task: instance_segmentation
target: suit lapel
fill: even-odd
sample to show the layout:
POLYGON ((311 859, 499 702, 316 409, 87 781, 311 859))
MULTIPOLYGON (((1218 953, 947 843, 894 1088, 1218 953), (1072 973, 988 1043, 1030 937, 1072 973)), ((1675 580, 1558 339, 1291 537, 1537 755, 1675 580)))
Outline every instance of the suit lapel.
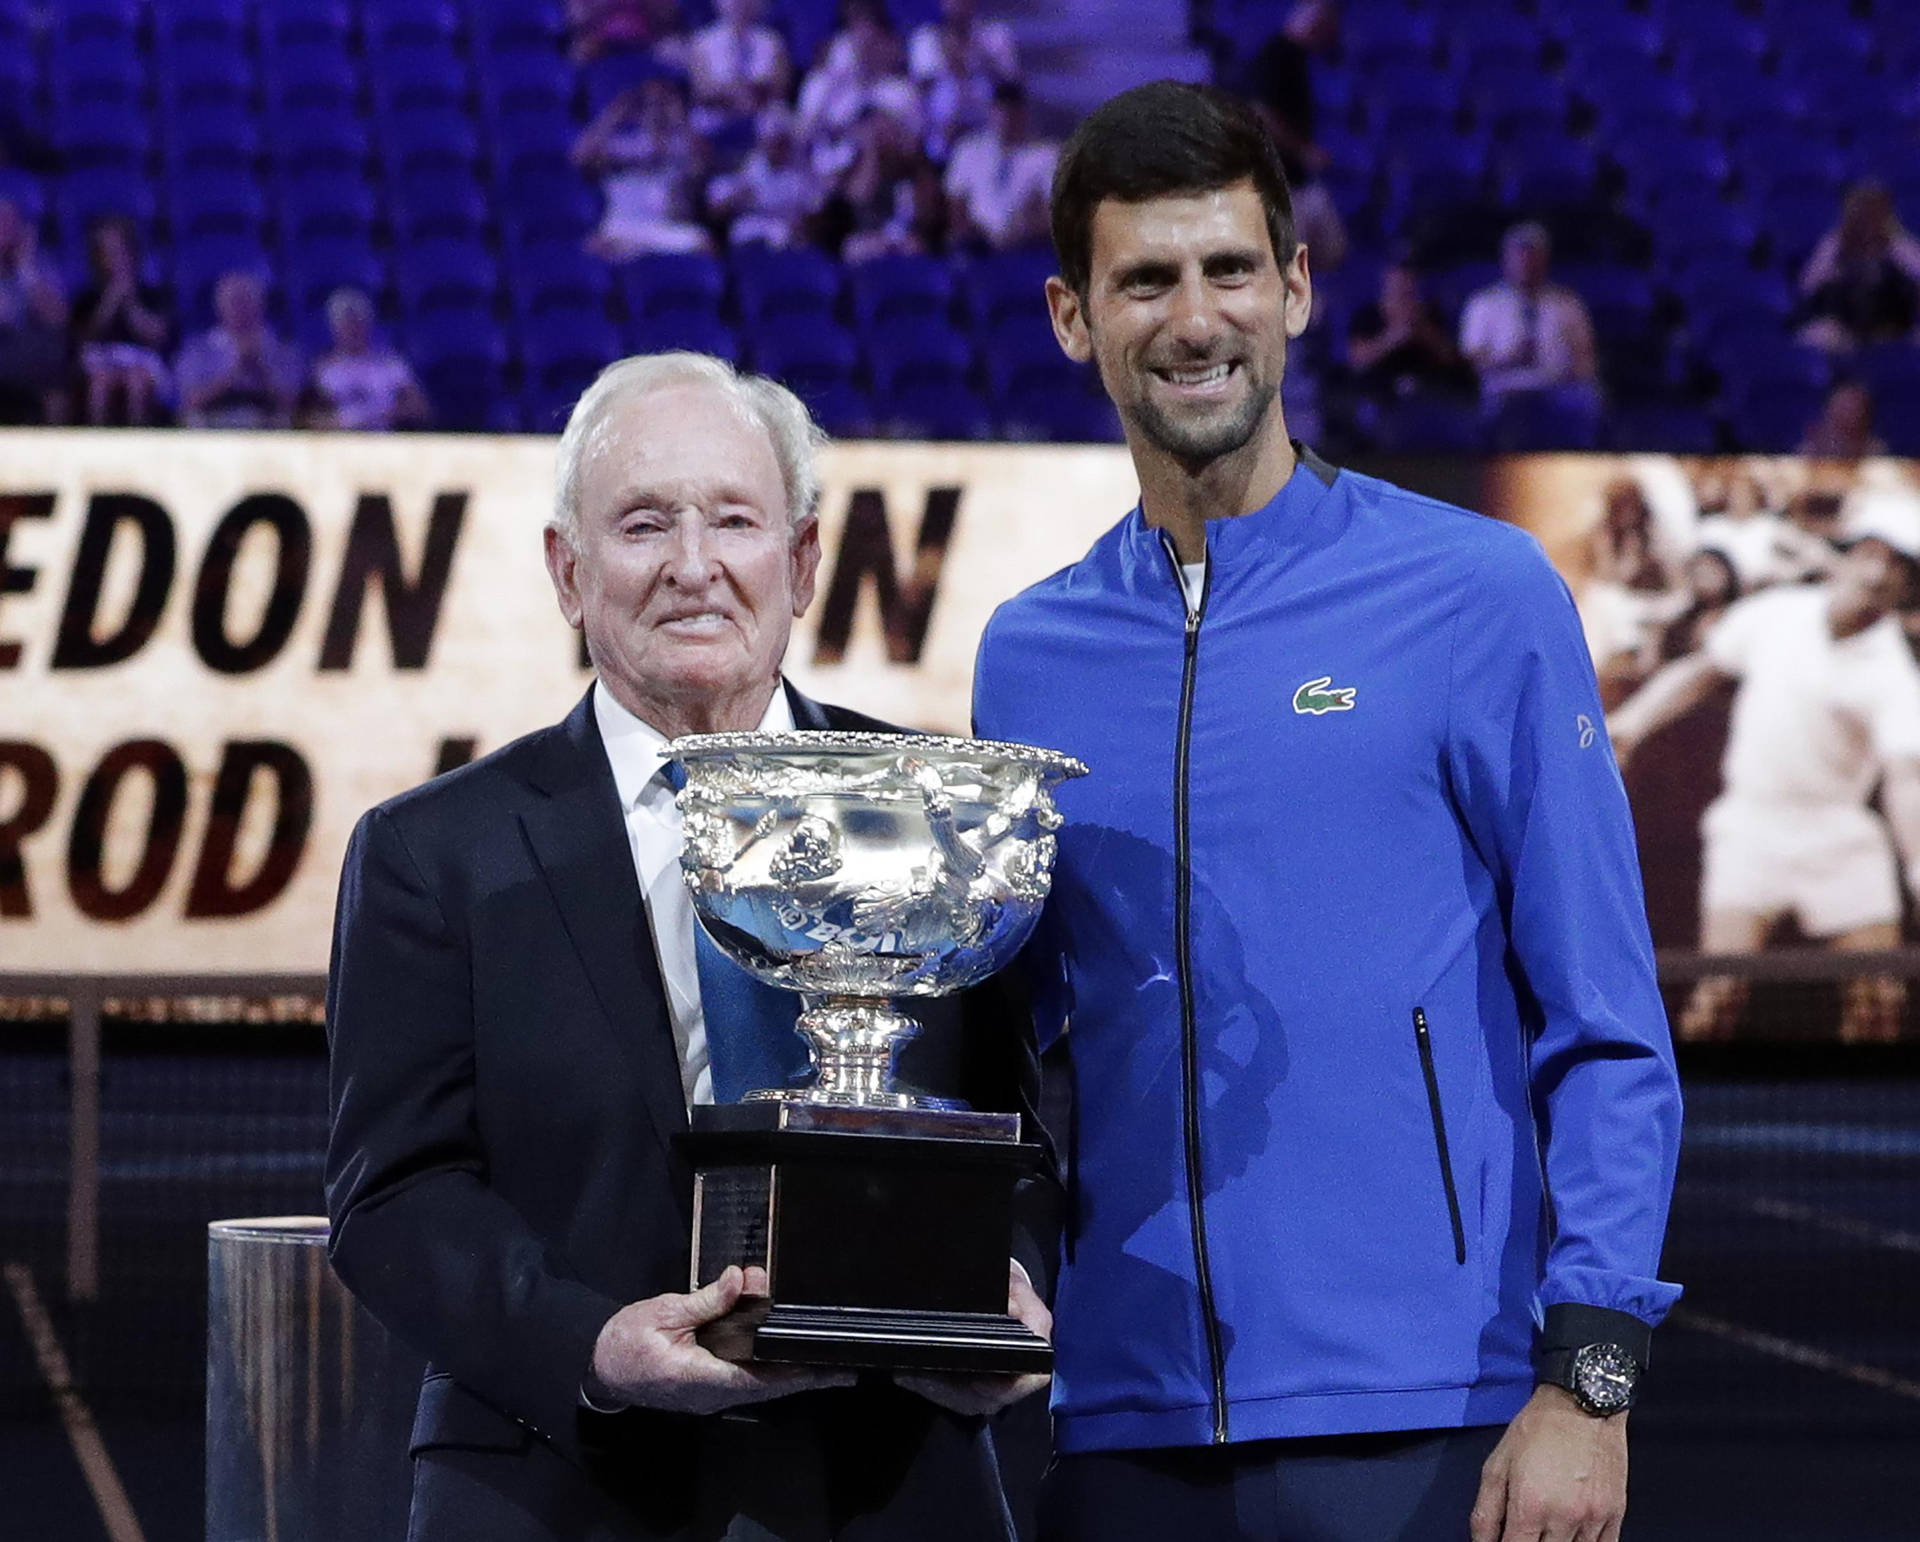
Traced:
POLYGON ((647 1107, 657 1135, 677 1163, 671 1135, 688 1127, 683 1091, 660 972, 610 768, 592 713, 591 692, 550 735, 530 780, 545 796, 532 801, 521 815, 526 837, 618 1047, 636 1061, 647 1107))
POLYGON ((801 692, 783 677, 782 686, 787 694, 796 730, 807 731, 826 731, 832 726, 826 708, 801 692))

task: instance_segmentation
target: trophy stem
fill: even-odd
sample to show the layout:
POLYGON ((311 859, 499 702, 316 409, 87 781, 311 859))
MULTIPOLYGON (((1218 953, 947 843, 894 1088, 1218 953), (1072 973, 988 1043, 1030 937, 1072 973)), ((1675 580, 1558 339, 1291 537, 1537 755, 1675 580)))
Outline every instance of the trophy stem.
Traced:
POLYGON ((846 995, 811 998, 808 1008, 800 1014, 795 1028, 808 1045, 814 1068, 813 1082, 802 1087, 756 1091, 748 1095, 748 1101, 769 1100, 907 1109, 959 1109, 967 1106, 953 1100, 927 1097, 901 1089, 895 1081, 895 1059, 899 1050, 920 1031, 919 1022, 878 999, 846 995))

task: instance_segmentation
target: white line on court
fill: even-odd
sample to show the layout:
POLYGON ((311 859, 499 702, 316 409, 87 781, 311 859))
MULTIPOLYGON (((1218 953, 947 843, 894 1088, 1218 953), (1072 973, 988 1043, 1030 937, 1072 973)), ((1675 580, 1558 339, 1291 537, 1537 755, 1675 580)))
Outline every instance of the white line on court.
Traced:
POLYGON ((112 1542, 145 1542, 145 1537, 88 1408, 72 1380, 70 1368, 27 1266, 11 1261, 1 1269, 30 1342, 42 1376, 58 1408, 70 1442, 112 1542))
POLYGON ((1687 1308, 1675 1308, 1668 1320, 1680 1326, 1701 1332, 1779 1360, 1828 1373, 1905 1398, 1920 1400, 1920 1382, 1882 1367, 1846 1360, 1809 1345, 1757 1330, 1687 1308))
POLYGON ((1744 1202, 1751 1212, 1766 1218, 1810 1226, 1840 1236, 1893 1250, 1920 1254, 1920 1233, 1882 1227, 1846 1216, 1834 1215, 1811 1206, 1794 1202, 1762 1198, 1744 1202))

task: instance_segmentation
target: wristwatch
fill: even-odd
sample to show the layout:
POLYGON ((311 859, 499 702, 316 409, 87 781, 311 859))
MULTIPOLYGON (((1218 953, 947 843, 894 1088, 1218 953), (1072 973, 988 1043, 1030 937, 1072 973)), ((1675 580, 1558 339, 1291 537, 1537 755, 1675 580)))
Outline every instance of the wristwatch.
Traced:
POLYGON ((1536 1356, 1536 1371, 1539 1382, 1560 1386, 1571 1393, 1580 1409, 1591 1416, 1605 1418, 1624 1412, 1633 1405, 1638 1390, 1641 1364, 1628 1349, 1616 1343, 1598 1342, 1571 1349, 1543 1350, 1536 1356))

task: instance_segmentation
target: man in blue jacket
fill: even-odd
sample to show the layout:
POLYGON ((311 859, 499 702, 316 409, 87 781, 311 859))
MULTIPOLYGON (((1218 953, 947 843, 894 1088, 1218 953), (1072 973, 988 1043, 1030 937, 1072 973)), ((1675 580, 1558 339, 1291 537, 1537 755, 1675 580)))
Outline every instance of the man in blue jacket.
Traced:
POLYGON ((1288 343, 1310 316, 1311 280, 1273 148, 1239 105, 1206 89, 1163 83, 1123 93, 1090 116, 1067 146, 1054 184, 1052 322, 1065 352, 1095 365, 1124 422, 1142 503, 1078 562, 1002 606, 983 637, 975 683, 978 733, 1057 746, 1085 759, 1094 774, 1060 791, 1066 818, 1038 962, 1073 1068, 1072 1212, 1056 1303, 1056 1463, 1046 1507, 1053 1537, 1599 1542, 1617 1537, 1625 1503, 1625 1412, 1676 1287, 1656 1278, 1681 1116, 1625 801, 1572 599, 1527 533, 1330 466, 1289 440, 1278 396, 1288 343))

